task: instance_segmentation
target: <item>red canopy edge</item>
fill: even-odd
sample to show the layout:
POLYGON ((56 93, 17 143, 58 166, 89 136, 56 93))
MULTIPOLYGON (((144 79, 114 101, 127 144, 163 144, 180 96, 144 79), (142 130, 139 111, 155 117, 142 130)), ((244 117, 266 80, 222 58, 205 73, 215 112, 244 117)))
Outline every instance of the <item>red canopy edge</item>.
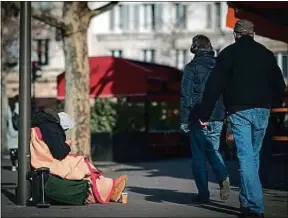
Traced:
MULTIPOLYGON (((161 100, 161 96, 164 101, 175 101, 176 99, 174 94, 168 92, 172 90, 176 90, 180 92, 181 76, 182 74, 180 70, 172 67, 149 63, 105 56, 106 57, 90 57, 89 60, 91 72, 90 75, 90 98, 104 98, 119 97, 123 96, 136 98, 149 95, 149 89, 160 91, 158 95, 150 98, 161 100), (162 90, 162 83, 165 83, 168 89, 162 90), (156 84, 150 84, 151 81, 157 81, 156 84)), ((57 100, 65 100, 65 74, 63 73, 57 77, 57 100)))

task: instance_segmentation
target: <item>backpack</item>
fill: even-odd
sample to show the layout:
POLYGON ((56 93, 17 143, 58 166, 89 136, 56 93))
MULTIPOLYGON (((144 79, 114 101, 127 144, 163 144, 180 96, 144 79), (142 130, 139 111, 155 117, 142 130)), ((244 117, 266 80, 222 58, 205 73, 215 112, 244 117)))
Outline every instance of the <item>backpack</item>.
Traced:
POLYGON ((51 204, 62 205, 85 205, 85 203, 89 193, 89 184, 88 180, 69 180, 63 179, 57 176, 50 174, 46 183, 45 184, 45 194, 51 204))
POLYGON ((14 111, 13 112, 11 108, 12 116, 12 125, 14 130, 18 131, 19 129, 19 114, 14 111))

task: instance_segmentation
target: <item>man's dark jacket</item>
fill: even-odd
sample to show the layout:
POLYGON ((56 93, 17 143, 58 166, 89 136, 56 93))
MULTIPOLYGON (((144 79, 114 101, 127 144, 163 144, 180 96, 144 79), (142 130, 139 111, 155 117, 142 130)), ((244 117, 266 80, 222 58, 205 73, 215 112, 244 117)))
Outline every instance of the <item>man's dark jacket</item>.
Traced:
POLYGON ((272 52, 249 36, 243 36, 233 44, 227 47, 218 55, 215 66, 207 81, 203 97, 202 103, 199 109, 200 120, 205 121, 209 120, 210 115, 218 98, 222 93, 226 110, 231 113, 241 110, 256 108, 264 108, 279 107, 283 101, 285 89, 286 86, 280 69, 277 64, 276 58, 272 52))
MULTIPOLYGON (((214 67, 215 63, 214 51, 210 50, 199 50, 195 55, 192 61, 185 66, 182 78, 181 90, 180 109, 180 124, 188 124, 197 120, 197 116, 196 106, 200 104, 202 100, 202 97, 205 86, 205 84, 210 73, 214 67)), ((224 119, 225 111, 222 98, 219 98, 211 117, 211 120, 216 120, 220 121, 224 119)))
POLYGON ((52 109, 43 109, 45 110, 41 111, 34 115, 32 119, 32 127, 39 127, 42 134, 43 140, 47 145, 52 155, 55 159, 61 160, 65 158, 69 153, 71 151, 70 146, 65 143, 66 139, 65 131, 63 129, 60 124, 60 119, 57 113, 57 112, 52 109))

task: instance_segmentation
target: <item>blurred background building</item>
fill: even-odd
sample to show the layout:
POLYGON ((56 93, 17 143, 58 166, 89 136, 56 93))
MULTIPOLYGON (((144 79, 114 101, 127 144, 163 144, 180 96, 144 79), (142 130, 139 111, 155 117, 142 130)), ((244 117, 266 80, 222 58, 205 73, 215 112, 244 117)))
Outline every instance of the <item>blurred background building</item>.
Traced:
MULTIPOLYGON (((192 57, 189 50, 191 45, 193 36, 197 34, 205 34, 211 39, 213 47, 217 53, 230 44, 234 42, 232 29, 226 27, 226 19, 228 6, 226 2, 159 2, 155 3, 151 2, 122 2, 112 10, 93 19, 89 32, 89 56, 108 55, 157 63, 170 65, 181 69, 192 57)), ((268 48, 275 52, 279 65, 282 70, 285 77, 287 77, 287 58, 288 44, 262 37, 256 37, 256 40, 263 44, 268 48)))
MULTIPOLYGON (((37 73, 41 75, 33 82, 32 90, 34 88, 36 89, 32 92, 38 103, 45 105, 53 104, 56 100, 57 90, 56 76, 63 72, 64 66, 64 54, 62 46, 62 41, 61 34, 56 29, 38 21, 32 19, 32 34, 31 32, 32 40, 32 62, 36 62, 41 71, 37 73)), ((16 14, 12 21, 11 25, 2 25, 2 32, 6 31, 11 33, 11 35, 7 34, 5 36, 9 42, 6 47, 2 42, 2 53, 5 52, 6 56, 5 61, 2 56, 2 65, 5 66, 5 74, 5 78, 1 77, 5 80, 6 92, 7 96, 11 98, 15 95, 19 94, 19 52, 19 28, 20 18, 19 14, 16 14), (10 31, 13 25, 14 30, 10 31)), ((55 15, 61 16, 62 11, 61 2, 32 2, 32 6, 51 13, 55 15)))
MULTIPOLYGON (((88 33, 88 46, 89 56, 112 56, 162 64, 173 66, 182 69, 185 64, 191 60, 192 56, 189 50, 191 45, 192 39, 196 34, 205 34, 210 38, 216 54, 234 41, 233 37, 232 30, 226 27, 227 6, 227 2, 120 2, 114 9, 94 18, 91 23, 88 33)), ((41 75, 35 82, 35 95, 39 105, 53 104, 56 100, 57 91, 56 82, 56 78, 64 69, 64 58, 61 35, 56 29, 35 21, 33 21, 32 30, 33 43, 32 52, 32 61, 37 61, 42 70, 41 75)), ((282 42, 256 36, 256 40, 263 44, 274 52, 284 77, 288 79, 288 45, 282 42)), ((9 72, 5 79, 7 97, 11 97, 18 93, 18 51, 19 47, 16 40, 9 48, 9 62, 16 62, 16 65, 8 70, 9 72)), ((33 5, 57 14, 61 15, 61 2, 33 2, 33 5)), ((15 24, 19 23, 19 14, 15 18, 15 24)), ((91 7, 100 2, 90 2, 91 7)))

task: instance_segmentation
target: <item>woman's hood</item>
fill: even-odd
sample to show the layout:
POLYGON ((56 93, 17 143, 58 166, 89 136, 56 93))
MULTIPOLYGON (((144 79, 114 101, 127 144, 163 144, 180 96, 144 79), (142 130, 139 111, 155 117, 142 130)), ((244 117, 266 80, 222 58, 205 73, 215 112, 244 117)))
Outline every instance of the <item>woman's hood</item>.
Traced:
POLYGON ((47 108, 48 109, 43 109, 43 110, 35 114, 32 119, 31 126, 33 127, 38 126, 43 123, 51 122, 54 123, 58 123, 60 126, 60 119, 57 112, 53 109, 47 108))
POLYGON ((63 112, 57 113, 54 109, 46 108, 48 109, 43 109, 42 111, 37 113, 32 119, 32 127, 39 126, 40 124, 50 122, 59 124, 62 128, 64 130, 72 129, 75 124, 75 122, 67 113, 63 112))

